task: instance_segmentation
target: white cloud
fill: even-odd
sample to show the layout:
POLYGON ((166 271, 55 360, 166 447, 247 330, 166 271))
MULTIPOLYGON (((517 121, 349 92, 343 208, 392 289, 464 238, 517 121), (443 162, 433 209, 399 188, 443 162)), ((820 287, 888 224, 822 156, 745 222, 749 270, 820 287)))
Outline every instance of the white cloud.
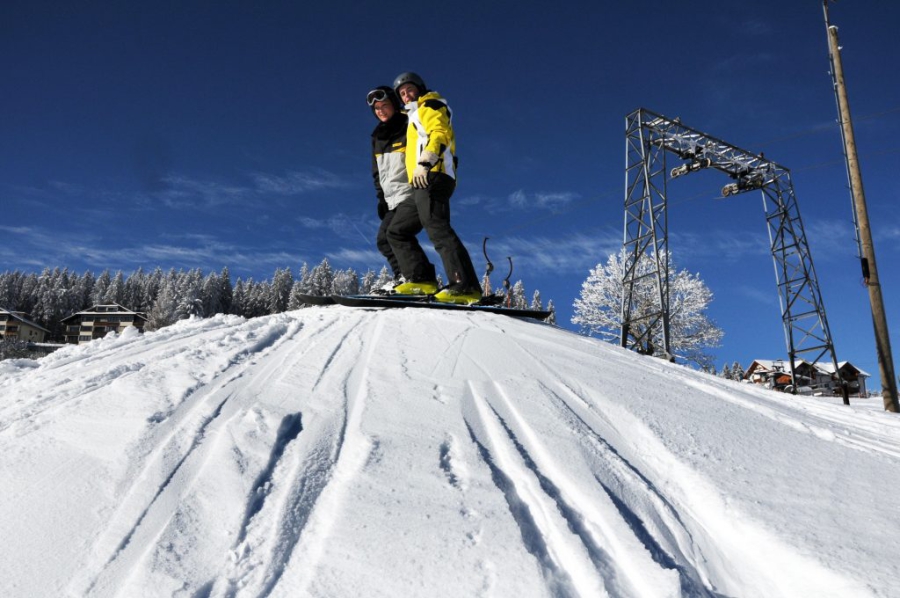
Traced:
POLYGON ((510 193, 507 197, 503 198, 480 195, 470 195, 454 200, 458 205, 466 207, 473 206, 478 206, 486 212, 493 214, 514 211, 524 211, 543 210, 555 213, 562 211, 573 202, 579 199, 579 195, 572 192, 530 192, 520 189, 510 193))
POLYGON ((546 272, 562 274, 583 272, 586 276, 589 270, 606 259, 609 253, 620 250, 622 242, 621 233, 607 228, 595 235, 581 233, 563 235, 559 237, 510 237, 502 239, 492 239, 488 245, 488 253, 499 274, 506 269, 506 256, 512 256, 515 269, 526 268, 532 272, 546 272))
POLYGON ((778 296, 774 289, 774 287, 770 289, 762 289, 758 287, 746 285, 738 285, 735 290, 738 294, 757 303, 769 306, 778 306, 778 296))
POLYGON ((515 209, 537 209, 548 210, 554 212, 563 208, 578 198, 577 194, 569 192, 538 192, 529 194, 522 190, 518 190, 509 195, 508 200, 508 205, 515 209))
POLYGON ((311 168, 304 171, 292 171, 282 175, 256 172, 250 175, 251 183, 247 184, 226 181, 208 180, 181 175, 169 175, 159 179, 159 189, 154 191, 142 191, 114 190, 107 188, 86 188, 82 185, 61 181, 49 181, 46 189, 20 188, 18 192, 27 196, 42 197, 52 194, 75 198, 90 197, 112 203, 141 207, 148 207, 161 203, 167 207, 175 209, 214 209, 226 206, 236 206, 244 208, 262 207, 271 201, 273 195, 279 197, 294 197, 314 192, 335 189, 348 189, 355 186, 335 173, 320 168, 311 168))
POLYGON ((774 31, 770 21, 766 21, 759 19, 750 19, 740 24, 740 30, 749 36, 757 37, 773 35, 774 31))
POLYGON ((373 218, 366 216, 360 216, 353 218, 341 212, 325 218, 314 218, 306 216, 301 216, 296 219, 304 228, 315 230, 328 229, 336 236, 345 239, 361 239, 367 243, 374 244, 376 235, 373 218))
POLYGON ((209 272, 227 266, 233 274, 265 272, 270 269, 299 266, 303 259, 299 252, 289 252, 275 248, 243 246, 221 241, 213 236, 193 234, 170 236, 157 243, 148 243, 131 246, 110 246, 108 240, 49 233, 41 228, 0 226, 5 238, 14 237, 10 243, 0 243, 0 259, 19 268, 74 267, 78 270, 85 266, 96 271, 109 270, 132 270, 138 267, 151 268, 155 267, 185 269, 199 268, 209 272))
POLYGON ((381 269, 382 265, 387 265, 385 258, 376 249, 366 250, 343 248, 336 251, 328 252, 326 255, 332 264, 339 268, 344 268, 351 266, 367 269, 371 268, 376 271, 381 269))
POLYGON ((756 257, 770 255, 769 243, 764 226, 760 226, 758 230, 742 232, 732 231, 713 231, 705 233, 669 233, 669 250, 679 263, 683 263, 688 260, 711 260, 734 263, 749 258, 756 259, 756 257))
POLYGON ((335 174, 321 169, 314 169, 304 172, 290 172, 282 176, 256 172, 253 176, 257 190, 262 193, 273 193, 286 196, 302 195, 311 191, 326 189, 344 189, 353 187, 353 185, 335 174))
POLYGON ((172 176, 162 179, 166 186, 164 190, 151 194, 169 207, 176 208, 213 208, 228 205, 255 205, 259 199, 255 191, 251 188, 234 185, 224 184, 213 181, 204 181, 181 176, 172 176))

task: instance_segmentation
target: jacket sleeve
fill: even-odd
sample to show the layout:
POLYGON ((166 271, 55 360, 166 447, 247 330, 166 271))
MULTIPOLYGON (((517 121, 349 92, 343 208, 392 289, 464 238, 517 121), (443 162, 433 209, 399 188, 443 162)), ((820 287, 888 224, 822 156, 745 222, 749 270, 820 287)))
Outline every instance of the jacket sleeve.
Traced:
POLYGON ((385 201, 385 194, 380 182, 380 178, 377 160, 375 150, 375 140, 373 137, 372 142, 372 174, 377 197, 380 203, 385 201))
POLYGON ((443 103, 433 100, 426 100, 419 108, 419 118, 428 136, 428 142, 424 149, 441 156, 450 144, 452 130, 447 107, 443 103))

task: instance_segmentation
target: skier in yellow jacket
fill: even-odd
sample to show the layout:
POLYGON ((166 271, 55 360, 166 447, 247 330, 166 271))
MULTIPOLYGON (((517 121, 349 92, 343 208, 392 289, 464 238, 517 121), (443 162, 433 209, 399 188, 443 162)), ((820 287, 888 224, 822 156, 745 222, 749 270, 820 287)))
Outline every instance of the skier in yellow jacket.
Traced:
POLYGON ((482 291, 469 254, 450 224, 450 198, 456 187, 456 151, 451 119, 452 114, 446 101, 438 93, 428 90, 422 78, 415 73, 405 72, 394 80, 394 89, 405 105, 409 122, 407 137, 406 164, 409 181, 415 189, 412 202, 403 202, 398 206, 387 232, 388 239, 407 282, 395 287, 395 292, 403 294, 435 294, 435 299, 444 302, 467 304, 478 302, 482 297, 482 291), (433 267, 414 237, 424 228, 442 260, 448 284, 445 288, 438 290, 433 267))

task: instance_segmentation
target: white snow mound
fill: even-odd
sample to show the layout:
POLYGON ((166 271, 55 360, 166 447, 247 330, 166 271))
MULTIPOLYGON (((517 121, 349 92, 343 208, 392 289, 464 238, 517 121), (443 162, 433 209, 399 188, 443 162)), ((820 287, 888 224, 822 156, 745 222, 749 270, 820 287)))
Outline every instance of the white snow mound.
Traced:
POLYGON ((846 408, 838 400, 792 397, 719 379, 531 321, 488 314, 409 309, 365 310, 332 306, 246 320, 232 316, 186 321, 155 333, 125 335, 62 349, 40 361, 5 361, 0 376, 0 596, 370 597, 713 596, 900 596, 895 558, 900 522, 891 505, 900 481, 900 420, 863 401, 846 408))

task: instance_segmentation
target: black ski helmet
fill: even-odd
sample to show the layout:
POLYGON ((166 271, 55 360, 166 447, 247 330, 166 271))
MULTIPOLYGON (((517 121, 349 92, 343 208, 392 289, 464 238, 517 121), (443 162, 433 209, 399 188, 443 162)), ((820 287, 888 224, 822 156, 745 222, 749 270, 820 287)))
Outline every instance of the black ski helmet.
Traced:
POLYGON ((389 100, 397 113, 402 109, 402 104, 399 98, 392 88, 388 86, 378 86, 367 94, 366 100, 374 114, 374 104, 379 101, 389 100))
POLYGON ((424 80, 417 74, 413 72, 404 72, 397 76, 394 81, 393 88, 399 97, 399 88, 405 84, 410 83, 414 84, 418 89, 420 94, 425 94, 427 90, 424 80))

